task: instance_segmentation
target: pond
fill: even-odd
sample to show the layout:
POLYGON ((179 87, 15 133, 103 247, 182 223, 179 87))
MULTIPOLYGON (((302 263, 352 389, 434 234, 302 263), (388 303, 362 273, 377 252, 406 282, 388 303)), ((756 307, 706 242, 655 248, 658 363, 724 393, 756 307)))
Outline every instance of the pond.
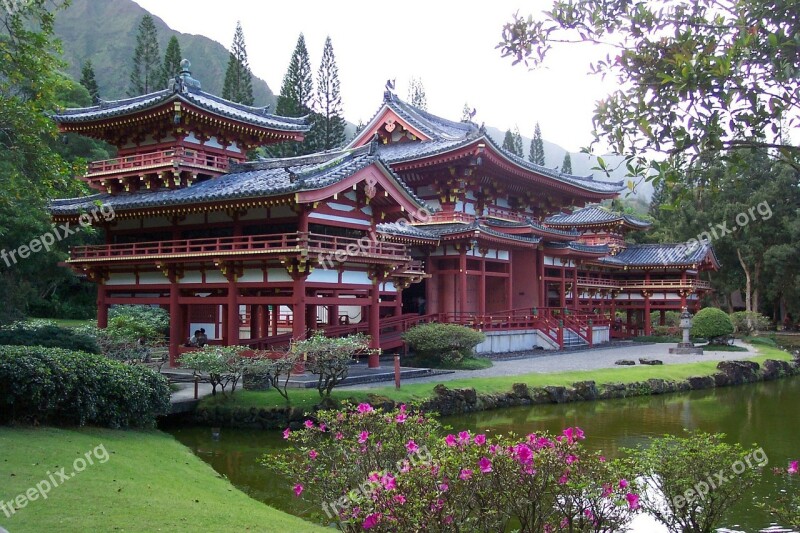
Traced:
MULTIPOLYGON (((616 400, 513 408, 445 418, 443 422, 457 429, 525 433, 546 430, 556 433, 569 426, 580 426, 588 436, 585 443, 588 448, 601 450, 609 457, 620 455, 620 449, 646 443, 649 437, 681 433, 684 428, 726 433, 727 441, 761 445, 769 459, 769 464, 751 497, 726 517, 725 524, 730 530, 752 532, 769 527, 773 523, 767 514, 755 508, 752 503, 776 495, 779 489, 777 481, 770 471, 773 466, 786 467, 790 458, 800 458, 800 433, 797 409, 800 404, 800 376, 773 382, 687 393, 616 400)), ((223 429, 219 442, 212 440, 210 428, 173 428, 170 432, 232 483, 255 499, 299 516, 306 516, 315 509, 293 497, 288 481, 280 478, 257 462, 260 457, 284 446, 280 432, 223 429)), ((635 531, 645 532, 658 531, 653 525, 640 520, 635 523, 635 531)))

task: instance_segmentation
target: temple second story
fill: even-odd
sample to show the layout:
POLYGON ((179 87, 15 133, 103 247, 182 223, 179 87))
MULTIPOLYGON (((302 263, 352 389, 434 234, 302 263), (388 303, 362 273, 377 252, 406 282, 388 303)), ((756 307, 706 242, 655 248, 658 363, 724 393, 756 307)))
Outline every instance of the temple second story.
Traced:
POLYGON ((200 82, 191 77, 189 60, 182 60, 180 74, 174 78, 166 89, 141 96, 109 102, 101 101, 92 107, 68 109, 52 116, 62 132, 73 132, 105 141, 117 148, 118 154, 114 159, 91 162, 83 179, 93 188, 111 194, 143 190, 178 189, 203 180, 215 178, 227 172, 231 162, 244 162, 248 150, 265 145, 290 141, 302 141, 309 127, 304 118, 281 117, 268 113, 267 107, 259 108, 241 105, 202 91, 200 82))

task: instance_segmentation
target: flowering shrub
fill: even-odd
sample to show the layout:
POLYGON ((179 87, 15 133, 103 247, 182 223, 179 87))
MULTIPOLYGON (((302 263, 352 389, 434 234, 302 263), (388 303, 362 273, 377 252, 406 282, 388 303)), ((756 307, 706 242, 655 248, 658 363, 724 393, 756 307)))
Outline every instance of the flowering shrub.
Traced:
POLYGON ((328 517, 338 519, 340 528, 346 531, 503 531, 510 526, 522 532, 560 531, 587 532, 616 531, 623 529, 639 505, 639 497, 616 462, 607 462, 599 455, 585 452, 580 442, 584 437, 580 428, 569 428, 556 437, 546 434, 490 436, 464 431, 442 437, 437 423, 425 414, 408 412, 405 408, 383 413, 363 404, 356 410, 320 412, 319 424, 309 421, 299 432, 285 431, 285 437, 295 445, 296 450, 268 460, 280 471, 296 479, 295 494, 318 499, 328 517))
POLYGON ((789 463, 788 468, 775 468, 774 473, 785 478, 786 486, 784 491, 773 501, 761 506, 774 515, 779 523, 784 526, 790 526, 796 528, 800 528, 800 474, 800 461, 794 460, 789 463))

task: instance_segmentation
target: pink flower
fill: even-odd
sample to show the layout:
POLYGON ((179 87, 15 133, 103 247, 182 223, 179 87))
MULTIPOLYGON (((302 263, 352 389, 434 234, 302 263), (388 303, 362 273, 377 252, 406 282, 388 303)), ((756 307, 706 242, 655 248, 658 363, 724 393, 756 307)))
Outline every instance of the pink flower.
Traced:
POLYGON ((486 435, 484 434, 479 434, 474 437, 474 443, 477 445, 484 445, 486 441, 486 435))
POLYGON ((501 448, 497 445, 493 444, 489 446, 489 452, 492 454, 496 454, 499 448, 501 448))
POLYGON ((370 404, 366 403, 360 403, 357 408, 358 412, 363 414, 364 413, 371 412, 374 410, 373 408, 370 404))
POLYGON ((412 439, 407 442, 406 447, 408 453, 412 453, 416 452, 419 448, 419 446, 415 443, 416 442, 412 439))
POLYGON ((639 508, 639 496, 635 494, 631 493, 627 493, 629 494, 626 494, 626 499, 631 510, 635 510, 639 508))
POLYGON ((584 432, 581 428, 577 427, 574 428, 575 436, 576 440, 585 440, 585 436, 584 432))
POLYGON ((395 479, 391 474, 387 474, 381 477, 381 483, 385 490, 392 490, 396 488, 396 484, 395 479))
POLYGON ((559 478, 558 483, 564 485, 562 484, 566 484, 569 480, 568 476, 568 472, 566 473, 565 473, 559 478))
POLYGON ((439 486, 439 490, 443 491, 441 492, 445 492, 449 489, 449 485, 446 482, 442 482, 439 486))
POLYGON ((462 469, 460 472, 459 477, 462 480, 466 480, 464 481, 471 479, 472 475, 472 470, 470 469, 462 469))
POLYGON ((607 483, 603 485, 603 491, 601 495, 603 498, 607 498, 612 494, 613 490, 612 485, 607 483))
POLYGON ((343 434, 341 432, 337 432, 334 437, 336 440, 340 440, 343 439, 343 434))
POLYGON ((790 462, 790 465, 787 470, 787 473, 791 475, 793 474, 797 474, 798 472, 798 462, 797 460, 790 462))
POLYGON ((452 523, 454 519, 452 515, 447 515, 444 519, 444 523, 446 524, 450 524, 452 523))
POLYGON ((574 455, 571 454, 566 457, 566 463, 569 465, 573 464, 574 462, 578 461, 578 457, 574 455))
POLYGON ((598 457, 598 461, 601 463, 602 463, 606 462, 606 458, 602 455, 598 457))
POLYGON ((314 426, 314 422, 311 420, 306 420, 304 423, 305 427, 309 429, 313 428, 314 426))
POLYGON ((487 473, 492 472, 492 466, 491 459, 490 461, 487 457, 483 457, 479 460, 478 464, 479 468, 480 469, 482 473, 487 473))
POLYGON ((459 444, 468 444, 470 440, 470 435, 469 431, 461 431, 463 432, 459 432, 458 437, 459 444))
POLYGON ((291 429, 287 428, 283 431, 283 437, 284 439, 288 439, 291 433, 291 429))
POLYGON ((629 486, 629 482, 625 479, 624 478, 619 480, 619 487, 623 489, 627 488, 629 486))
POLYGON ((362 524, 363 529, 370 529, 378 524, 381 516, 379 513, 374 513, 367 516, 362 524))
POLYGON ((531 463, 533 459, 533 453, 530 447, 525 444, 518 444, 515 448, 514 452, 515 452, 517 460, 523 465, 527 465, 531 463))
POLYGON ((366 442, 369 436, 369 432, 367 431, 362 431, 359 436, 358 443, 362 444, 366 442))
POLYGON ((450 434, 448 434, 445 439, 445 443, 448 447, 452 447, 456 445, 456 439, 454 435, 450 434))
POLYGON ((319 429, 321 432, 325 432, 326 430, 326 424, 322 423, 319 425, 319 429))
POLYGON ((311 460, 315 460, 317 458, 318 454, 315 450, 312 449, 308 454, 311 460))
POLYGON ((406 409, 406 404, 401 404, 399 408, 399 412, 404 413, 405 413, 406 409))
POLYGON ((393 496, 393 499, 396 503, 400 504, 404 504, 406 501, 406 499, 404 495, 400 494, 393 496))
POLYGON ((395 421, 398 423, 403 423, 406 421, 407 417, 408 416, 404 413, 400 413, 396 416, 395 421))
POLYGON ((296 496, 297 497, 299 497, 300 496, 304 489, 303 485, 301 484, 296 484, 293 489, 296 496))

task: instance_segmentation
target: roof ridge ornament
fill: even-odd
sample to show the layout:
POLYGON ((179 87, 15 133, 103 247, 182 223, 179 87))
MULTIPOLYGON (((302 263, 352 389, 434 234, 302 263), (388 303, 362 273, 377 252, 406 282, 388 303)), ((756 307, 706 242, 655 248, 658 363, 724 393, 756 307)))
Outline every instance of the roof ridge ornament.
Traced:
POLYGON ((174 78, 170 80, 169 90, 176 93, 199 92, 201 89, 201 84, 199 80, 193 78, 190 71, 191 63, 189 60, 185 58, 181 60, 180 65, 181 70, 174 78))

